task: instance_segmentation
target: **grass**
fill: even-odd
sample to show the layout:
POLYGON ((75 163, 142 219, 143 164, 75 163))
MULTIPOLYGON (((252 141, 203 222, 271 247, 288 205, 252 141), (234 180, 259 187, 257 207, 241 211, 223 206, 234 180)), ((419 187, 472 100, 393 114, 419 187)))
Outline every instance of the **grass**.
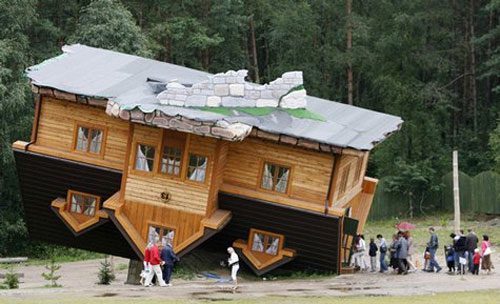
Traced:
MULTIPOLYGON (((435 227, 439 240, 440 251, 444 245, 451 243, 450 233, 453 232, 453 214, 445 213, 411 219, 406 218, 398 220, 407 221, 416 224, 416 229, 411 232, 416 248, 415 253, 421 255, 429 239, 428 227, 435 227)), ((476 233, 481 242, 483 233, 489 235, 492 245, 500 245, 500 226, 493 226, 485 224, 490 218, 484 216, 472 214, 462 215, 461 224, 462 229, 467 233, 467 229, 472 228, 476 233)), ((378 233, 382 234, 389 243, 392 235, 396 232, 395 225, 397 222, 396 218, 390 220, 372 221, 368 221, 364 229, 365 240, 368 241, 371 237, 375 238, 378 233)), ((442 254, 442 250, 437 253, 442 254)))
POLYGON ((307 119, 319 121, 325 121, 325 118, 319 114, 313 112, 306 109, 286 109, 270 107, 200 107, 199 110, 210 112, 226 116, 231 116, 236 115, 235 111, 245 113, 254 116, 265 116, 270 114, 276 111, 283 111, 296 118, 303 119, 307 119))
MULTIPOLYGON (((500 291, 496 290, 474 292, 447 293, 419 296, 377 297, 371 297, 367 296, 361 297, 263 297, 248 299, 238 299, 232 300, 224 298, 219 301, 209 301, 213 303, 252 304, 270 304, 274 303, 287 304, 390 304, 449 304, 447 303, 460 304, 479 303, 484 304, 497 303, 500 296, 500 291)), ((66 303, 77 304, 82 304, 91 302, 94 304, 172 304, 195 303, 207 303, 207 300, 178 300, 156 299, 141 299, 135 298, 131 299, 119 298, 83 298, 77 299, 73 298, 63 299, 38 299, 34 300, 20 299, 0 299, 0 304, 29 304, 33 303, 40 304, 62 304, 66 303)))

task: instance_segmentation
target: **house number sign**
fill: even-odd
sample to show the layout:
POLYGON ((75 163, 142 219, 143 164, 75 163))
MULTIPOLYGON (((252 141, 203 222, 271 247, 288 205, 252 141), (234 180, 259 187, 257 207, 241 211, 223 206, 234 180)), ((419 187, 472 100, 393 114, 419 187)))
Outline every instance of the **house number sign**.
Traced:
POLYGON ((163 203, 168 203, 171 199, 171 193, 166 190, 162 192, 161 191, 160 197, 163 203))

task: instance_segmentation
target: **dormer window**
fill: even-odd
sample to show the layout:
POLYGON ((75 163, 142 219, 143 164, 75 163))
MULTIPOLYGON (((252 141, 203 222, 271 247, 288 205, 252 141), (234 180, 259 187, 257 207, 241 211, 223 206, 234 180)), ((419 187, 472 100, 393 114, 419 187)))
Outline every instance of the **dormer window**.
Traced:
POLYGON ((92 217, 95 215, 96 211, 99 207, 100 198, 97 196, 85 193, 70 190, 68 193, 69 207, 69 211, 72 213, 92 217))

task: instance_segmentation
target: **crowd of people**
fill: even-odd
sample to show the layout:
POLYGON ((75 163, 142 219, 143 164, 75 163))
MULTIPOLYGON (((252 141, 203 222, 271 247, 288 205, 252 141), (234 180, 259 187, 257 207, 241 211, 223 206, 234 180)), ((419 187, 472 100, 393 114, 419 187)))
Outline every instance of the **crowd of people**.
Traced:
MULTIPOLYGON (((377 270, 382 273, 388 272, 390 266, 395 273, 405 275, 412 272, 416 272, 419 267, 419 258, 415 256, 415 245, 412 237, 410 231, 399 231, 392 236, 392 240, 390 245, 380 233, 375 238, 371 238, 368 246, 369 266, 366 261, 367 246, 363 235, 359 234, 354 239, 350 264, 358 270, 375 272, 377 270)), ((494 268, 491 258, 492 251, 491 247, 491 243, 488 235, 483 235, 481 243, 475 232, 471 228, 466 235, 462 230, 457 234, 454 233, 450 234, 451 240, 450 244, 444 246, 444 254, 449 274, 465 274, 467 271, 478 276, 480 269, 485 271, 489 274, 494 268)), ((433 227, 428 228, 430 236, 422 256, 423 260, 422 271, 429 272, 439 272, 443 269, 439 264, 436 258, 439 247, 439 239, 433 227)))

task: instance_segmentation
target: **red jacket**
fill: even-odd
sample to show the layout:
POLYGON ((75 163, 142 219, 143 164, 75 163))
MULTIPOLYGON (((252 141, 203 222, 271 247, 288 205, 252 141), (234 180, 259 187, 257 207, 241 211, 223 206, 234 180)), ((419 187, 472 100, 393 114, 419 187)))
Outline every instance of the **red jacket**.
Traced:
POLYGON ((145 262, 149 263, 151 258, 150 259, 151 252, 150 254, 150 249, 146 248, 145 250, 144 257, 144 262, 145 262))
POLYGON ((161 261, 159 253, 159 250, 157 246, 155 244, 150 250, 150 261, 149 261, 151 265, 158 265, 162 262, 161 261))
POLYGON ((481 255, 479 253, 475 253, 473 257, 473 264, 478 265, 480 264, 481 255))

